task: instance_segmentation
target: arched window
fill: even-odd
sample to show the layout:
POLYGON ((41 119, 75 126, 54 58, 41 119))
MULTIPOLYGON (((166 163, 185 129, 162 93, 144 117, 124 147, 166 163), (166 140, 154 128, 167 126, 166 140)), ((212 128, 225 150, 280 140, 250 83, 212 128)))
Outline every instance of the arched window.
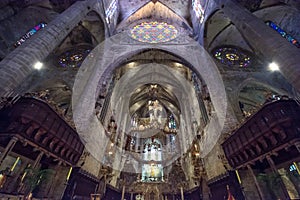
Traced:
POLYGON ((142 171, 142 181, 145 182, 159 182, 163 181, 163 168, 161 163, 162 159, 162 149, 161 151, 162 146, 161 142, 157 139, 147 139, 144 145, 143 156, 143 160, 148 163, 147 164, 143 164, 142 171))
POLYGON ((168 126, 168 127, 171 131, 174 130, 176 131, 177 125, 176 127, 176 122, 174 117, 172 113, 169 117, 168 126))
POLYGON ((40 23, 35 26, 19 39, 14 45, 16 47, 20 46, 23 43, 38 31, 47 26, 47 24, 42 22, 43 23, 40 23))
POLYGON ((270 21, 266 21, 265 23, 270 27, 276 31, 284 38, 297 47, 300 48, 300 44, 294 37, 290 35, 285 31, 282 29, 277 25, 274 22, 270 21))
POLYGON ((252 59, 250 53, 245 50, 243 50, 240 48, 232 46, 220 46, 222 47, 218 47, 213 50, 212 53, 215 59, 216 59, 223 64, 230 66, 234 66, 247 67, 251 64, 252 59))

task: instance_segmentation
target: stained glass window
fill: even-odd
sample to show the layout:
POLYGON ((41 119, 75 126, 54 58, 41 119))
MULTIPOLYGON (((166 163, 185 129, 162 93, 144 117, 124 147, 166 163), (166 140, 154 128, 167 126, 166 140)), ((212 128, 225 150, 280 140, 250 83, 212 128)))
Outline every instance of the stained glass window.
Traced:
POLYGON ((67 51, 60 55, 58 59, 58 64, 63 67, 72 67, 70 68, 80 67, 83 61, 89 53, 90 53, 91 49, 81 48, 78 48, 67 51))
POLYGON ((142 169, 142 181, 145 182, 158 182, 163 181, 163 169, 162 165, 157 163, 162 161, 162 151, 161 149, 162 145, 160 141, 156 139, 148 139, 144 144, 143 157, 144 161, 147 161, 152 163, 150 164, 143 164, 142 169))
POLYGON ((291 43, 297 47, 300 48, 300 44, 297 40, 282 29, 273 22, 269 21, 267 21, 266 24, 276 31, 283 37, 289 41, 291 43))
POLYGON ((47 24, 45 23, 39 23, 38 25, 34 26, 35 27, 31 29, 17 41, 14 45, 16 47, 20 46, 23 43, 38 31, 47 26, 47 24))
POLYGON ((200 19, 200 23, 202 23, 204 19, 204 9, 205 1, 203 0, 200 2, 200 0, 193 0, 192 3, 192 7, 198 19, 200 19))
POLYGON ((106 17, 106 22, 109 23, 110 23, 110 20, 114 14, 117 9, 117 0, 112 0, 112 1, 109 6, 107 10, 105 11, 106 17))
POLYGON ((289 171, 292 171, 290 172, 295 171, 297 170, 294 164, 292 164, 291 166, 290 164, 289 171))
POLYGON ((217 48, 212 51, 214 57, 220 62, 224 64, 229 66, 233 66, 248 67, 251 63, 251 56, 246 51, 236 47, 230 46, 223 46, 217 48))
POLYGON ((177 36, 177 29, 173 26, 165 22, 161 22, 153 21, 151 22, 144 22, 140 24, 135 26, 131 31, 131 36, 132 38, 141 42, 150 43, 160 43, 169 41, 176 38, 177 36))
POLYGON ((176 122, 174 117, 172 113, 169 118, 168 125, 169 129, 173 130, 174 128, 176 131, 176 122))

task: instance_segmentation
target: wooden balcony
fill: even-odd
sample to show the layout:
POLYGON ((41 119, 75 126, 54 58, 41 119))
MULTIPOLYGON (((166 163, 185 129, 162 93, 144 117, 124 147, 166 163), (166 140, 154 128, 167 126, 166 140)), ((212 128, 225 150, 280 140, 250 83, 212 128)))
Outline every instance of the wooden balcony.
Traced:
POLYGON ((295 100, 280 100, 266 104, 256 113, 247 120, 235 131, 232 134, 222 145, 223 148, 230 165, 234 168, 238 168, 246 166, 249 163, 253 163, 258 160, 262 161, 267 154, 278 156, 278 160, 283 161, 287 157, 299 154, 298 150, 300 142, 300 107, 295 100))
POLYGON ((11 105, 7 106, 1 110, 1 115, 2 121, 0 129, 1 142, 8 136, 12 137, 13 136, 17 137, 24 144, 28 144, 43 151, 47 154, 73 165, 77 163, 83 151, 84 147, 76 131, 51 107, 45 102, 41 100, 33 98, 20 98, 18 101, 11 105))

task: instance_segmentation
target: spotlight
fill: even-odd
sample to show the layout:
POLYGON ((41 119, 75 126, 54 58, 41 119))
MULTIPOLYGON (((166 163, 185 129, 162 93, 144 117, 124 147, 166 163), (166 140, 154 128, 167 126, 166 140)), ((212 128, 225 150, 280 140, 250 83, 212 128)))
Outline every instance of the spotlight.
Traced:
POLYGON ((279 71, 279 66, 275 63, 273 62, 269 64, 269 69, 272 71, 279 71))
POLYGON ((44 63, 38 62, 36 62, 33 67, 34 67, 34 69, 40 70, 42 68, 43 64, 44 63))
POLYGON ((177 63, 176 61, 175 66, 178 67, 182 67, 182 64, 181 63, 177 63))

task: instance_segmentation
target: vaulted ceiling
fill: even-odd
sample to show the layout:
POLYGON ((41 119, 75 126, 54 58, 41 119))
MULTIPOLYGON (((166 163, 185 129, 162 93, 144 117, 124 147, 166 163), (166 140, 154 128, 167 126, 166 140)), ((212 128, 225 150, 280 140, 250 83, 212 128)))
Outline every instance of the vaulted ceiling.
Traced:
POLYGON ((135 13, 143 7, 148 4, 158 5, 160 6, 154 6, 154 8, 157 8, 163 5, 167 7, 179 16, 187 20, 190 18, 190 12, 191 0, 161 0, 157 1, 153 0, 121 0, 119 1, 120 7, 120 21, 122 21, 126 19, 135 13))

